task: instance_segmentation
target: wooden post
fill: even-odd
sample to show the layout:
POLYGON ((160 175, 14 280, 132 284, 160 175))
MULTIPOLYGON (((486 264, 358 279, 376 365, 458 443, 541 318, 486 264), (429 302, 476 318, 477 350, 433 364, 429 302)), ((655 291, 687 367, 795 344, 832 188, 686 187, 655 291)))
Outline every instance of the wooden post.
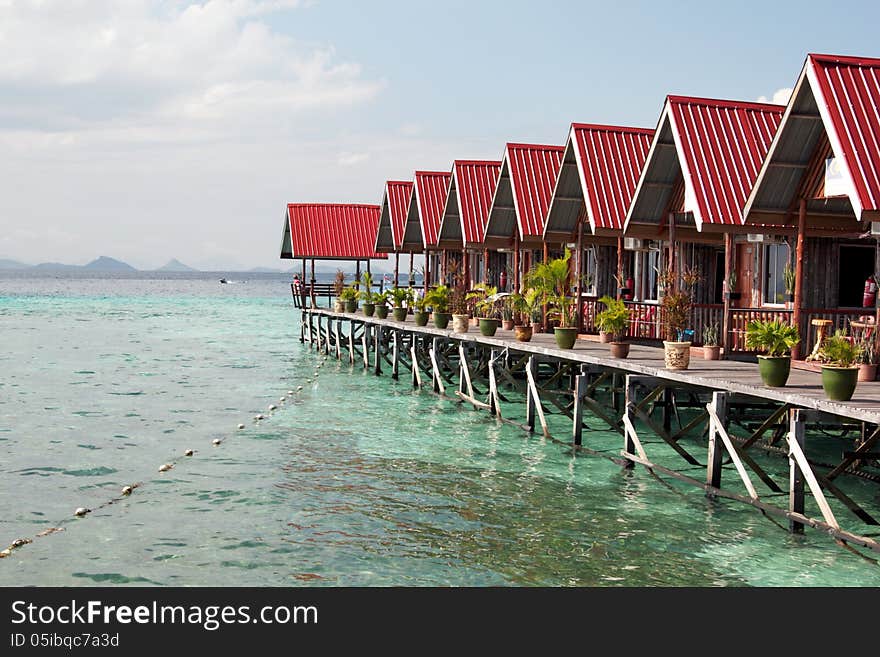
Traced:
POLYGON ((371 273, 371 263, 369 259, 365 260, 365 265, 366 271, 367 273, 371 273))
POLYGON ((395 289, 399 287, 399 252, 395 251, 395 256, 394 279, 394 287, 395 289))
POLYGON ((316 281, 315 274, 315 260, 311 259, 311 268, 310 291, 310 298, 312 307, 317 307, 317 299, 315 293, 315 285, 316 281))
POLYGON ((728 282, 734 269, 735 245, 733 233, 725 233, 724 238, 725 257, 724 262, 723 301, 722 345, 725 358, 730 356, 732 344, 732 318, 730 294, 736 291, 728 288, 728 282))
POLYGON ((353 339, 355 328, 354 324, 354 320, 350 320, 349 323, 350 330, 348 335, 349 351, 349 358, 350 364, 354 365, 354 339, 353 339))
MULTIPOLYGON (((529 431, 533 433, 535 427, 536 403, 532 396, 527 389, 526 396, 526 423, 529 431)), ((536 380, 538 368, 538 364, 535 356, 531 356, 527 362, 526 367, 533 380, 536 380)))
POLYGON ((588 385, 588 376, 585 372, 575 376, 574 395, 573 426, 573 434, 572 436, 573 444, 578 446, 582 444, 582 440, 584 397, 586 393, 588 385))
POLYGON ((366 370, 369 366, 369 336, 371 325, 365 322, 364 321, 362 336, 362 345, 363 367, 366 370))
POLYGON ((383 339, 383 329, 382 325, 376 325, 374 333, 375 337, 374 360, 374 374, 378 376, 382 373, 380 353, 383 339))
POLYGON ((433 338, 432 346, 430 350, 430 356, 432 365, 433 383, 433 388, 434 392, 442 395, 446 393, 443 384, 437 357, 437 353, 439 352, 439 338, 433 338))
POLYGON ((316 338, 317 336, 316 348, 317 352, 320 352, 322 347, 322 315, 316 315, 316 338))
MULTIPOLYGON (((805 509, 805 485, 804 474, 799 467, 795 458, 790 453, 789 457, 790 465, 790 489, 789 512, 803 514, 805 509)), ((796 442, 803 451, 805 437, 805 424, 802 418, 800 409, 790 409, 790 428, 789 441, 796 442)), ((804 525, 797 521, 789 519, 789 528, 792 533, 803 533, 804 525)))
POLYGON ((393 336, 392 368, 392 378, 396 381, 399 377, 399 332, 394 329, 393 336))
POLYGON ((577 226, 577 241, 576 286, 576 325, 579 333, 583 333, 583 308, 582 293, 583 265, 583 247, 582 243, 583 231, 583 220, 579 218, 577 226))
MULTIPOLYGON (((624 417, 629 418, 629 409, 631 404, 636 405, 636 384, 632 375, 626 375, 625 406, 624 417)), ((624 431, 624 451, 628 454, 634 454, 636 451, 635 443, 628 432, 624 431)), ((631 469, 634 467, 634 463, 627 458, 624 468, 631 469)))
POLYGON ((493 349, 490 353, 490 359, 488 365, 489 391, 489 412, 494 416, 500 418, 501 416, 500 402, 497 387, 497 382, 494 369, 494 363, 498 356, 498 351, 493 349))
MULTIPOLYGON (((706 484, 720 490, 723 458, 723 444, 720 438, 718 430, 710 417, 709 426, 709 439, 707 465, 707 473, 706 484)), ((727 401, 727 392, 714 391, 712 397, 712 406, 715 413, 722 421, 726 421, 727 401)))
POLYGON ((489 250, 484 248, 483 259, 483 280, 484 284, 488 286, 490 284, 489 273, 489 250))
POLYGON ((330 354, 331 342, 331 324, 334 319, 328 316, 327 320, 325 338, 324 349, 324 353, 328 355, 330 354))
POLYGON ((520 251, 519 235, 518 228, 515 228, 514 233, 514 250, 513 254, 514 262, 513 266, 514 270, 514 292, 521 292, 520 285, 521 282, 520 251))
POLYGON ((470 264, 467 250, 465 247, 462 251, 463 267, 462 265, 463 277, 463 287, 466 292, 472 288, 471 283, 470 264))
POLYGON ((664 430, 668 434, 671 430, 672 411, 674 402, 674 391, 672 387, 664 387, 663 392, 662 425, 664 430))
POLYGON ((341 361, 342 355, 342 344, 340 327, 341 319, 337 319, 334 325, 335 338, 336 346, 336 351, 337 359, 341 361))
MULTIPOLYGON (((800 197, 798 211, 798 228, 796 248, 794 297, 792 317, 792 325, 800 332, 800 324, 803 295, 803 268, 806 222, 806 199, 800 197)), ((796 360, 800 358, 800 342, 792 348, 792 359, 796 360)))
POLYGON ((617 289, 618 287, 616 298, 619 300, 623 298, 620 292, 620 288, 624 287, 623 257, 624 245, 623 237, 618 235, 617 244, 617 271, 616 273, 620 280, 617 281, 617 289))
POLYGON ((672 278, 672 290, 673 294, 678 288, 676 271, 677 273, 677 253, 675 215, 672 211, 668 215, 669 251, 669 263, 668 268, 673 275, 672 278))
POLYGON ((355 283, 359 288, 361 276, 360 265, 360 260, 356 260, 355 282, 355 283))
POLYGON ((413 333, 410 352, 412 369, 412 384, 413 388, 417 389, 421 387, 421 378, 418 364, 416 344, 416 337, 413 333))

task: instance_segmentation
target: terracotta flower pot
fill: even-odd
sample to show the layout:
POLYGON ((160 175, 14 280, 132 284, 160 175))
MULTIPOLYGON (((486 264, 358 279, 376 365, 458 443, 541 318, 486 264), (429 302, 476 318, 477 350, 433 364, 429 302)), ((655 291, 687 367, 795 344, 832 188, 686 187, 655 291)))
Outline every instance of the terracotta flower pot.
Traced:
POLYGON ((836 401, 849 401, 852 397, 855 391, 857 384, 859 371, 857 367, 842 368, 838 367, 823 366, 821 368, 822 384, 828 399, 836 401))
POLYGON ((665 368, 671 370, 685 370, 689 368, 691 342, 664 341, 664 360, 665 368))
POLYGON ((478 327, 480 322, 480 318, 476 317, 473 317, 469 319, 471 323, 474 327, 478 327))
POLYGON ((610 343, 613 338, 613 333, 599 330, 599 339, 600 343, 610 343))
POLYGON ((876 380, 878 364, 860 364, 859 367, 858 382, 864 382, 876 380))
POLYGON ((458 333, 467 333, 469 329, 469 318, 467 314, 452 314, 452 321, 453 325, 452 330, 458 333))
POLYGON ((514 326, 514 320, 502 320, 502 329, 505 330, 513 330, 514 326))
POLYGON ((704 360, 720 360, 721 345, 704 345, 703 350, 704 360))
POLYGON ((532 339, 533 327, 530 325, 526 326, 514 326, 514 331, 516 340, 523 342, 528 342, 532 339))
POLYGON ((624 359, 628 356, 630 348, 630 343, 624 342, 612 342, 608 344, 610 348, 610 353, 613 358, 624 359))
POLYGON ((763 383, 769 387, 781 387, 785 386, 790 373, 791 356, 776 357, 762 356, 758 355, 759 370, 763 383))
POLYGON ((341 300, 337 299, 334 302, 334 312, 341 313, 345 312, 345 302, 341 300))
POLYGON ((446 329, 451 318, 451 314, 447 313, 433 312, 433 319, 435 327, 439 329, 446 329))

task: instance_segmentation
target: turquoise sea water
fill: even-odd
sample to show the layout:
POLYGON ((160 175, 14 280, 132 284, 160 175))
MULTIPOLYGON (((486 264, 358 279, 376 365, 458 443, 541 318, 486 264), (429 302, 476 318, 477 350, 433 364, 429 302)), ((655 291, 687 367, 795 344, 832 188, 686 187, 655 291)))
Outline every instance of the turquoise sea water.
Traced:
MULTIPOLYGON (((222 286, 214 275, 167 278, 32 278, 6 274, 0 280, 0 550, 19 537, 34 540, 0 561, 0 585, 156 584, 161 585, 682 585, 715 586, 767 585, 880 586, 880 568, 838 546, 817 531, 793 537, 749 507, 733 502, 707 500, 700 490, 658 481, 642 469, 627 472, 606 459, 572 455, 564 448, 400 383, 316 355, 298 342, 298 324, 284 277, 264 276, 222 286), (140 484, 130 497, 118 498, 122 486, 140 484), (77 506, 95 510, 82 519, 72 517, 77 506), (302 384, 303 390, 283 403, 278 400, 302 384), (166 461, 175 463, 170 472, 157 471, 166 461), (35 537, 53 526, 65 531, 35 537)), ((600 444, 604 436, 594 431, 588 439, 600 444)), ((616 435, 607 434, 608 446, 620 443, 616 435)))

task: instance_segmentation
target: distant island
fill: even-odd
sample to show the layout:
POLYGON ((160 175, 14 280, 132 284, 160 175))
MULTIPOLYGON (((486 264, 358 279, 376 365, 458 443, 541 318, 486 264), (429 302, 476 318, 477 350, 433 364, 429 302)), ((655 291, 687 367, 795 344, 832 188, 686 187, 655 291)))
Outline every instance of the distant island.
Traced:
POLYGON ((172 258, 169 262, 154 271, 173 272, 196 272, 198 270, 187 265, 174 258, 172 258))

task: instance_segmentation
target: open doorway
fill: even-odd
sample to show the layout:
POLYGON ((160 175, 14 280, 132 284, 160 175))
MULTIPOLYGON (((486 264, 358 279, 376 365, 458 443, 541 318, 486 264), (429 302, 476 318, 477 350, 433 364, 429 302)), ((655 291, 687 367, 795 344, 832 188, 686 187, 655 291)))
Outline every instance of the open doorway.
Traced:
POLYGON ((841 245, 839 260, 838 306, 843 307, 862 307, 862 299, 865 281, 869 275, 874 274, 875 254, 875 247, 871 245, 841 245))

